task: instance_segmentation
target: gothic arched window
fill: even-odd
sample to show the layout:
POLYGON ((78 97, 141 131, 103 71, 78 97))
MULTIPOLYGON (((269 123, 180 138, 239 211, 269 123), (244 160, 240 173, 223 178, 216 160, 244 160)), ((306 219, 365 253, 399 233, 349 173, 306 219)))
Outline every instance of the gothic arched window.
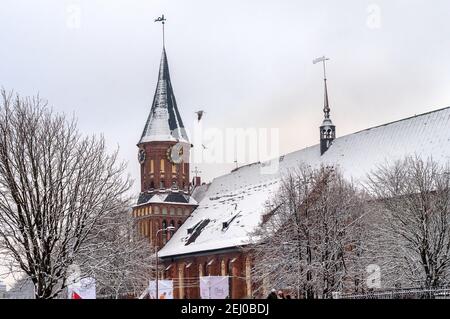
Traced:
POLYGON ((229 259, 227 265, 227 274, 229 277, 229 290, 230 298, 233 290, 233 264, 232 260, 229 259))
POLYGON ((207 262, 206 263, 205 261, 204 266, 203 272, 204 276, 208 276, 209 274, 207 262))
POLYGON ((222 259, 221 264, 221 274, 222 276, 226 276, 227 275, 226 270, 226 264, 224 259, 222 259))
MULTIPOLYGON (((170 230, 169 232, 168 230, 168 240, 172 237, 174 230, 170 230)), ((174 227, 175 225, 174 220, 171 220, 170 223, 170 227, 174 227)))
POLYGON ((164 174, 165 170, 165 164, 164 159, 161 159, 160 162, 160 170, 161 174, 164 174))
POLYGON ((231 276, 232 276, 232 264, 231 259, 228 259, 228 261, 226 267, 226 275, 231 276))
POLYGON ((154 161, 152 158, 150 161, 150 173, 153 174, 154 174, 154 161))

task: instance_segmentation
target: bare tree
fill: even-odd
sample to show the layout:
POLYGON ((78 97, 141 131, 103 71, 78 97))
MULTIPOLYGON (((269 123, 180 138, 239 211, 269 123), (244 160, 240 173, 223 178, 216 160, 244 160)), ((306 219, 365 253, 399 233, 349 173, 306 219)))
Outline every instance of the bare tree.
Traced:
POLYGON ((117 153, 108 154, 103 137, 82 137, 77 130, 75 121, 70 121, 62 115, 54 114, 39 97, 31 98, 22 98, 8 94, 2 89, 0 111, 0 251, 5 253, 34 283, 36 298, 52 298, 58 295, 67 284, 68 269, 84 249, 88 249, 88 240, 98 222, 107 214, 121 210, 125 205, 125 195, 130 186, 129 179, 123 177, 125 165, 118 162, 117 153))
POLYGON ((395 288, 401 286, 429 288, 435 288, 449 283, 450 257, 450 171, 448 166, 441 165, 432 159, 425 160, 416 156, 406 158, 395 163, 382 165, 374 172, 370 176, 368 188, 375 199, 372 206, 373 213, 370 240, 367 244, 367 251, 371 254, 373 261, 381 267, 383 286, 387 288, 395 288))
POLYGON ((361 245, 361 232, 365 201, 353 185, 345 181, 340 173, 332 167, 322 167, 316 171, 303 165, 284 178, 279 191, 268 204, 268 209, 260 228, 253 235, 254 244, 250 247, 254 260, 252 278, 266 286, 289 289, 302 298, 332 298, 332 293, 348 289, 357 289, 361 281, 360 276, 361 270, 358 253, 361 245))
POLYGON ((98 223, 93 232, 93 238, 77 259, 77 265, 83 270, 82 276, 95 277, 97 285, 97 293, 104 298, 131 298, 139 295, 148 288, 149 279, 154 276, 155 264, 155 253, 147 238, 145 238, 138 233, 137 222, 131 215, 131 210, 125 209, 107 215, 98 223))

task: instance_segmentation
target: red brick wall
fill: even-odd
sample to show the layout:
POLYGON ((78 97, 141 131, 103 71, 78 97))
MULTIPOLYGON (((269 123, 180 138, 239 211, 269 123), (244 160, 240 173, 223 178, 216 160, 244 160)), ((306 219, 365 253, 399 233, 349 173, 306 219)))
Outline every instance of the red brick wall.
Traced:
POLYGON ((174 280, 174 298, 180 298, 181 284, 184 285, 184 292, 185 298, 192 299, 200 298, 199 279, 199 266, 203 271, 204 276, 206 267, 206 275, 217 276, 222 276, 222 260, 225 264, 225 275, 231 275, 230 283, 231 299, 241 299, 250 297, 247 290, 246 271, 246 266, 247 254, 237 250, 236 252, 218 253, 205 256, 191 256, 171 261, 164 261, 165 267, 171 266, 165 275, 166 278, 174 280), (179 279, 179 270, 181 266, 184 270, 184 281, 181 283, 179 279), (214 260, 208 267, 207 264, 214 260), (228 263, 231 267, 227 267, 228 263))
MULTIPOLYGON (((173 181, 176 181, 179 189, 188 189, 190 181, 189 177, 190 169, 188 161, 184 163, 176 164, 176 174, 172 173, 172 164, 168 159, 167 152, 170 147, 176 144, 176 142, 150 142, 141 144, 138 148, 145 150, 146 154, 145 160, 141 165, 141 193, 153 189, 160 189, 160 183, 162 180, 164 188, 171 188, 173 181), (164 173, 162 173, 161 160, 164 162, 164 173), (151 160, 153 160, 153 173, 151 170, 151 160)), ((185 158, 189 158, 189 154, 187 154, 185 158)), ((188 147, 186 147, 187 152, 189 153, 188 147)))
POLYGON ((149 205, 138 206, 133 209, 133 215, 136 219, 138 224, 138 228, 141 235, 148 238, 152 246, 157 245, 160 249, 168 241, 173 233, 168 233, 164 235, 163 232, 159 232, 157 240, 156 239, 156 235, 157 231, 163 228, 163 222, 166 221, 166 227, 171 225, 172 221, 176 230, 183 224, 186 219, 192 212, 195 208, 195 206, 180 205, 172 204, 147 204, 149 205), (171 215, 171 211, 176 214, 171 215), (165 208, 166 214, 163 214, 165 208), (163 240, 165 236, 165 242, 163 240))

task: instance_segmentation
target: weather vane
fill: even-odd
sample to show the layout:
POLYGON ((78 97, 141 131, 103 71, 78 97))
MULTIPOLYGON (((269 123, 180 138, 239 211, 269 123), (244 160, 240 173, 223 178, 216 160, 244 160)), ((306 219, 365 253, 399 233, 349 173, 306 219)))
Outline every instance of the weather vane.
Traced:
POLYGON ((162 16, 155 19, 154 22, 160 22, 162 23, 163 39, 163 46, 165 46, 165 32, 164 27, 166 19, 165 20, 164 13, 162 16))
POLYGON ((313 60, 313 64, 317 64, 318 63, 323 62, 324 79, 326 82, 326 61, 331 60, 325 56, 323 56, 318 58, 317 58, 313 60))

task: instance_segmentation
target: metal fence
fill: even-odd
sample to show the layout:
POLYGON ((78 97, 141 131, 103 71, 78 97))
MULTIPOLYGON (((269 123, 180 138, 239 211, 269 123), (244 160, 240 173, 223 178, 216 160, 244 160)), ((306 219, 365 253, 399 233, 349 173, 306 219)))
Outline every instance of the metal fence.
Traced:
POLYGON ((424 289, 415 288, 411 289, 404 289, 382 290, 373 291, 362 294, 341 294, 335 295, 335 299, 450 299, 450 288, 436 289, 424 289))

